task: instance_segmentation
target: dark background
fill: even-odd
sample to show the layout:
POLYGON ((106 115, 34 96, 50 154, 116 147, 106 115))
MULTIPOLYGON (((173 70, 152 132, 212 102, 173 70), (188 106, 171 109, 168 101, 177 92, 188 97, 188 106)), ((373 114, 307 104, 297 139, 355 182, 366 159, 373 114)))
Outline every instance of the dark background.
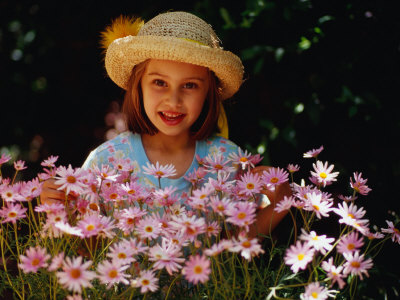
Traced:
MULTIPOLYGON (((298 164, 303 168, 298 176, 308 177, 312 161, 301 158, 304 152, 323 145, 325 149, 319 158, 335 165, 335 170, 341 173, 337 184, 329 190, 333 193, 350 194, 349 179, 356 170, 362 173, 372 191, 367 197, 363 197, 355 204, 365 207, 368 219, 379 227, 386 227, 385 219, 395 220, 387 211, 400 211, 398 187, 400 164, 398 143, 400 124, 398 109, 400 81, 400 20, 396 5, 400 1, 310 1, 306 0, 180 1, 0 1, 0 152, 12 153, 14 159, 24 159, 30 168, 23 173, 26 179, 31 179, 40 169, 40 161, 51 155, 59 155, 59 164, 77 167, 81 165, 90 150, 106 140, 106 134, 115 129, 114 121, 117 116, 124 92, 106 77, 99 45, 99 34, 112 19, 122 14, 140 16, 147 20, 166 10, 184 10, 195 13, 209 22, 222 40, 224 48, 241 56, 246 72, 246 80, 238 93, 226 102, 231 140, 254 153, 263 149, 264 163, 285 168, 288 163, 298 164)), ((399 288, 399 245, 388 242, 375 262, 382 273, 374 277, 374 285, 381 296, 386 292, 394 296, 393 287, 399 288)))

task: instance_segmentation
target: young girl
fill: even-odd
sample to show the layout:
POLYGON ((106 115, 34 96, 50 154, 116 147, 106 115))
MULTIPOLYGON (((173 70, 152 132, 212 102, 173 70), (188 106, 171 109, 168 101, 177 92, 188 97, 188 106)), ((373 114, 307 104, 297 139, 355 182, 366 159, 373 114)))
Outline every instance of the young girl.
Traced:
MULTIPOLYGON (((203 158, 212 153, 220 153, 226 158, 232 153, 237 153, 238 148, 235 144, 221 136, 226 134, 225 116, 221 102, 235 94, 241 85, 243 76, 243 67, 240 59, 232 53, 221 48, 219 40, 210 25, 192 14, 184 12, 167 12, 159 15, 144 24, 141 20, 117 19, 103 34, 103 45, 106 50, 105 65, 108 75, 117 85, 126 90, 123 111, 126 115, 129 132, 123 133, 93 150, 83 165, 87 168, 110 163, 117 158, 129 159, 135 166, 135 172, 142 183, 150 187, 159 185, 154 177, 143 172, 152 164, 164 166, 172 164, 177 171, 168 178, 162 178, 162 185, 176 187, 176 193, 189 192, 191 183, 184 178, 199 168, 198 157, 203 158)), ((265 190, 271 204, 258 210, 257 221, 250 230, 250 235, 267 234, 277 225, 285 214, 273 212, 276 203, 290 193, 289 184, 279 185, 274 193, 265 190)), ((41 200, 46 203, 65 200, 65 195, 51 179, 44 184, 41 200)), ((254 172, 261 172, 268 167, 257 167, 254 172)))

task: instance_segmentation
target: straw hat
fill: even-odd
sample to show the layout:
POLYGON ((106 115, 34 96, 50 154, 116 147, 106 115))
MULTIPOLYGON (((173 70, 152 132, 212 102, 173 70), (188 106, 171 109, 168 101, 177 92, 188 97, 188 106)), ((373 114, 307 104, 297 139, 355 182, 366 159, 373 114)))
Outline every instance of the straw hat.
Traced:
MULTIPOLYGON (((243 66, 239 57, 228 51, 222 49, 217 36, 210 25, 195 15, 185 12, 166 12, 157 16, 145 23, 141 20, 130 20, 131 32, 116 33, 117 24, 110 25, 103 34, 103 46, 106 50, 105 59, 105 67, 110 78, 121 88, 125 89, 133 67, 137 64, 148 59, 163 59, 189 63, 206 67, 213 71, 220 80, 222 89, 222 99, 227 99, 234 95, 242 84, 243 72, 243 66)), ((120 19, 121 27, 126 27, 120 19)))

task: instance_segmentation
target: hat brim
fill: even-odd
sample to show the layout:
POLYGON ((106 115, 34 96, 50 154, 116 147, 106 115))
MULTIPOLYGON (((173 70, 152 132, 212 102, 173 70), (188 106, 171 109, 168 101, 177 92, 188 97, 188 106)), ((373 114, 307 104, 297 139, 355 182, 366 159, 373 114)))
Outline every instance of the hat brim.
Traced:
POLYGON ((126 90, 128 81, 131 75, 132 68, 137 64, 148 59, 159 59, 170 60, 188 63, 206 67, 214 72, 221 82, 222 92, 222 100, 232 97, 238 90, 242 83, 243 73, 243 66, 239 57, 229 51, 218 48, 212 48, 196 42, 174 37, 156 36, 128 36, 116 40, 108 47, 105 58, 105 65, 108 75, 117 85, 126 90))

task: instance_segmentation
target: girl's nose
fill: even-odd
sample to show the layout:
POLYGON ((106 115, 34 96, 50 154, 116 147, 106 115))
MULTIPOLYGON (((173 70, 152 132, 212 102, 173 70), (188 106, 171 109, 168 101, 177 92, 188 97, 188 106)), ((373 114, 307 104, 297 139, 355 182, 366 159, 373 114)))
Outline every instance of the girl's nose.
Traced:
POLYGON ((177 88, 171 89, 173 88, 171 88, 167 96, 167 101, 168 103, 172 108, 179 107, 182 105, 182 102, 180 90, 177 88))

